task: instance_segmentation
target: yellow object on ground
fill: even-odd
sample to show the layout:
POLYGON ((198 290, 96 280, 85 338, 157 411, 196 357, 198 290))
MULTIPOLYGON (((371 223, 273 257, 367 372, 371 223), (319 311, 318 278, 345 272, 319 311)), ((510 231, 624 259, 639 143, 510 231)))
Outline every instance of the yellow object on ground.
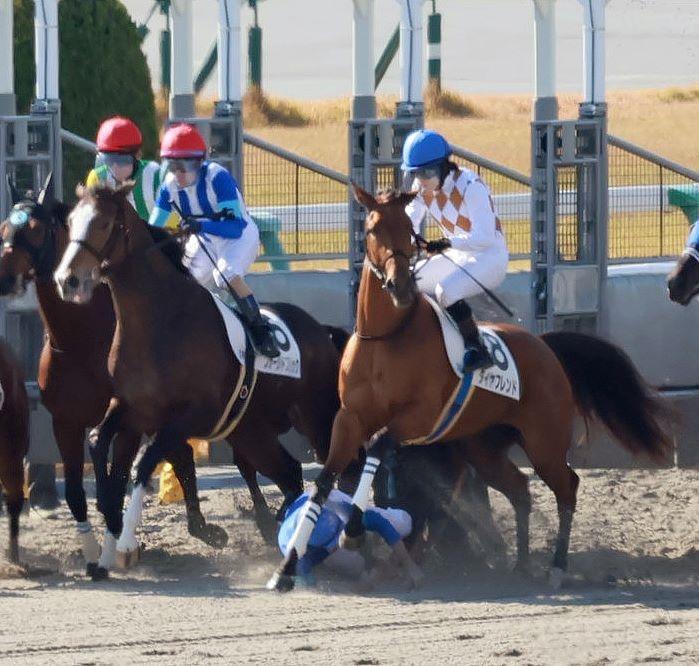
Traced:
MULTIPOLYGON (((160 473, 160 481, 158 494, 159 504, 169 504, 184 500, 184 496, 182 488, 170 463, 163 463, 160 473)), ((194 457, 195 461, 208 460, 209 452, 208 442, 205 440, 191 439, 187 442, 193 449, 194 457)))

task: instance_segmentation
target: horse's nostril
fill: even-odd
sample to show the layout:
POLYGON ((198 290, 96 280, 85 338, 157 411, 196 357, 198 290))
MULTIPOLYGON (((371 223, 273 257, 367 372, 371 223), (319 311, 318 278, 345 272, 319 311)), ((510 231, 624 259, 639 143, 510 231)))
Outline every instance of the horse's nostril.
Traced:
POLYGON ((77 277, 73 274, 69 275, 65 282, 66 286, 72 289, 76 289, 79 285, 79 281, 77 277))

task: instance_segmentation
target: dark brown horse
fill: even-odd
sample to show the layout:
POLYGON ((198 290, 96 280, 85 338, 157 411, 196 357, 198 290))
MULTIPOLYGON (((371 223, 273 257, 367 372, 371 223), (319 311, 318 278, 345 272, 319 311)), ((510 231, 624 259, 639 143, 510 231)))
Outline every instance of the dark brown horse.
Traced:
MULTIPOLYGON (((90 297, 100 278, 108 282, 118 319, 109 360, 115 398, 102 426, 102 435, 118 427, 156 434, 138 466, 136 482, 117 550, 128 554, 136 548, 135 529, 138 524, 145 485, 158 462, 188 437, 210 432, 225 410, 242 369, 231 349, 223 322, 211 295, 192 278, 179 272, 158 252, 153 252, 154 242, 146 226, 138 218, 126 199, 129 188, 112 189, 100 187, 83 190, 69 221, 71 240, 55 276, 65 298, 90 297)), ((242 452, 258 471, 274 480, 290 500, 303 489, 299 466, 278 443, 278 436, 293 427, 307 436, 322 459, 327 449, 332 420, 338 406, 336 379, 340 356, 326 329, 301 309, 287 304, 275 304, 273 308, 286 323, 300 346, 302 375, 300 379, 260 374, 244 414, 229 439, 236 453, 242 452)))
POLYGON ((15 564, 19 564, 19 518, 24 502, 24 459, 29 447, 29 413, 28 402, 23 375, 18 362, 11 350, 4 342, 0 341, 0 485, 2 489, 9 517, 9 539, 8 558, 15 564))
MULTIPOLYGON (((350 539, 362 535, 362 515, 376 468, 386 452, 404 442, 423 438, 431 432, 457 383, 445 351, 437 318, 430 304, 418 294, 411 259, 417 242, 404 207, 415 195, 381 194, 377 199, 357 187, 354 194, 366 210, 366 260, 359 288, 356 328, 342 358, 339 386, 342 405, 335 420, 328 459, 316 483, 316 495, 307 503, 306 520, 300 522, 287 557, 268 584, 282 591, 293 587, 297 557, 302 556, 316 516, 336 477, 355 456, 364 442, 370 440, 364 471, 354 499, 355 509, 345 531, 350 539)), ((512 352, 519 371, 521 396, 518 401, 475 387, 457 420, 444 435, 448 439, 466 439, 465 456, 487 483, 507 496, 515 510, 517 526, 517 569, 528 569, 530 498, 527 479, 506 455, 510 443, 520 443, 538 475, 555 494, 560 519, 552 570, 552 582, 558 582, 567 566, 569 539, 579 478, 567 464, 576 407, 586 416, 595 413, 628 450, 660 459, 668 454, 673 443, 658 421, 664 410, 621 349, 593 336, 563 332, 537 337, 513 325, 492 325, 512 352)))
POLYGON ((688 305, 699 292, 699 222, 691 226, 685 248, 674 269, 668 278, 668 292, 671 300, 684 306, 688 305))
MULTIPOLYGON (((107 528, 102 556, 89 523, 83 483, 84 443, 86 429, 100 424, 112 395, 111 380, 107 368, 107 358, 115 330, 115 318, 109 289, 104 285, 97 286, 89 303, 77 305, 62 301, 58 295, 52 274, 68 242, 67 218, 70 208, 53 199, 50 178, 38 198, 21 196, 10 183, 14 207, 11 215, 0 229, 4 244, 0 260, 0 295, 24 293, 26 281, 34 280, 41 315, 46 329, 46 338, 41 355, 38 381, 43 403, 52 416, 53 431, 64 466, 66 500, 77 524, 89 574, 96 578, 104 577, 113 563, 114 546, 122 528, 122 509, 130 470, 141 439, 141 432, 123 429, 115 435, 111 467, 108 471, 108 447, 89 447, 96 474, 98 508, 104 514, 107 528)), ((184 490, 189 532, 217 548, 226 544, 226 533, 219 527, 207 524, 200 510, 191 446, 185 445, 170 450, 167 456, 184 490)), ((250 489, 258 525, 268 539, 274 532, 275 525, 257 481, 255 468, 240 451, 236 456, 236 462, 250 489)), ((181 259, 174 244, 163 244, 162 249, 170 253, 170 259, 176 266, 181 259)), ((163 231, 152 229, 160 241, 164 240, 163 231)))

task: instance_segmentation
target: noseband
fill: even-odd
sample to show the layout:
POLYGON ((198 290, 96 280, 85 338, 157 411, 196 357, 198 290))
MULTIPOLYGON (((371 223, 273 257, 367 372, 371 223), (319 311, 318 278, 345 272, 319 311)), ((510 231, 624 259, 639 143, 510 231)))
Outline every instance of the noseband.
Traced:
POLYGON ((86 240, 82 239, 71 239, 68 244, 76 244, 85 250, 94 257, 102 270, 107 270, 109 263, 109 259, 115 247, 121 233, 127 234, 127 231, 124 220, 123 209, 120 208, 112 226, 112 228, 108 237, 101 249, 96 248, 86 240))

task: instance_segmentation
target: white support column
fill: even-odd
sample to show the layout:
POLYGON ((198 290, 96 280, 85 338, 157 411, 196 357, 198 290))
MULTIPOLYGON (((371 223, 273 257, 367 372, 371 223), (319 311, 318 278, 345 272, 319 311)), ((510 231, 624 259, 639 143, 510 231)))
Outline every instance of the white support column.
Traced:
POLYGON ((59 100, 59 58, 58 35, 58 0, 35 0, 35 54, 36 80, 35 95, 37 100, 59 100))
POLYGON ((606 34, 605 29, 605 8, 609 0, 579 0, 583 8, 584 21, 583 26, 583 41, 584 57, 583 68, 584 90, 584 104, 600 105, 605 103, 605 78, 606 74, 605 47, 606 34))
POLYGON ((353 18, 353 96, 352 119, 374 118, 376 114, 374 60, 374 0, 353 0, 354 9, 353 18))
POLYGON ((193 69, 193 25, 192 0, 172 0, 170 7, 171 45, 171 80, 170 103, 170 116, 175 118, 190 117, 195 115, 194 102, 193 69))
POLYGON ((242 98, 242 48, 240 18, 240 0, 219 0, 218 62, 218 101, 239 102, 242 98))
POLYGON ((410 106, 417 104, 422 104, 423 86, 423 70, 424 50, 422 6, 424 0, 398 0, 401 7, 400 32, 400 59, 401 77, 400 98, 399 105, 410 106))
POLYGON ((7 115, 14 115, 16 111, 16 102, 14 92, 13 35, 13 0, 0 0, 0 116, 7 115))
POLYGON ((533 110, 533 120, 555 120, 558 115, 558 107, 556 95, 556 40, 555 7, 556 0, 533 0, 535 23, 535 88, 536 94, 533 110))

